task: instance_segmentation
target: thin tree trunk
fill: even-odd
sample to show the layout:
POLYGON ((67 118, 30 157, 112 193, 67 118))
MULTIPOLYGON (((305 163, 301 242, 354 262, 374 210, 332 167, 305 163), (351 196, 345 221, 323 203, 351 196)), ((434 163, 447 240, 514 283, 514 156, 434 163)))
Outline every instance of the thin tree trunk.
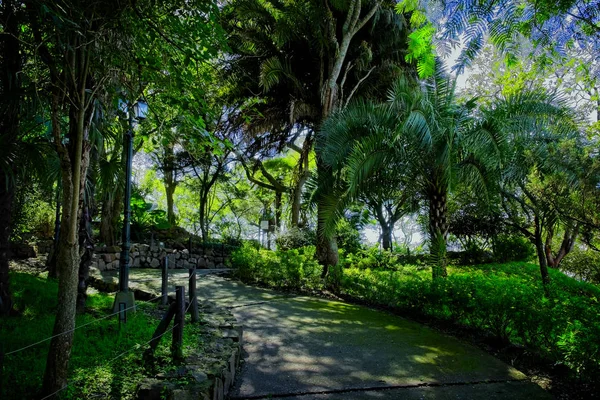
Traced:
POLYGON ((8 315, 12 310, 13 304, 10 292, 9 281, 10 236, 11 232, 11 212, 14 195, 14 187, 9 181, 10 177, 4 171, 0 171, 0 315, 8 315))
MULTIPOLYGON (((89 125, 84 104, 85 98, 85 79, 80 83, 79 100, 78 106, 72 105, 69 115, 70 133, 70 140, 68 149, 64 147, 60 141, 59 110, 59 97, 56 92, 53 97, 52 113, 53 129, 58 152, 61 160, 63 196, 63 202, 64 206, 61 224, 61 237, 58 253, 59 286, 58 291, 58 302, 53 334, 47 358, 42 391, 43 395, 49 395, 65 387, 67 383, 68 367, 73 341, 73 330, 75 326, 76 308, 78 289, 80 256, 79 249, 79 221, 83 205, 83 193, 89 158, 90 147, 87 141, 87 132, 89 125)), ((79 43, 76 52, 79 57, 85 57, 85 45, 79 43)))
POLYGON ((435 279, 447 277, 447 261, 446 257, 447 247, 446 249, 448 227, 447 222, 447 198, 446 191, 438 186, 433 186, 429 191, 428 195, 429 199, 429 230, 431 242, 430 245, 430 254, 432 266, 432 278, 435 279))
POLYGON ((548 270, 547 261, 545 252, 544 245, 542 238, 542 228, 540 225, 540 221, 537 215, 534 218, 535 231, 534 236, 536 251, 538 259, 540 266, 540 270, 542 281, 544 285, 545 290, 547 293, 547 287, 550 283, 550 278, 548 270))
POLYGON ((277 191, 275 194, 275 225, 279 230, 281 227, 282 204, 282 192, 277 191))
POLYGON ((167 183, 165 179, 165 190, 167 201, 167 219, 170 225, 175 225, 176 221, 176 217, 174 211, 174 193, 176 189, 176 185, 172 182, 167 183))
POLYGON ((55 219, 55 224, 53 245, 51 249, 47 259, 46 266, 48 270, 48 278, 58 278, 57 261, 58 245, 60 238, 60 229, 61 207, 61 185, 59 180, 57 184, 56 190, 55 219))
POLYGON ((85 204, 80 222, 79 239, 80 255, 78 279, 77 308, 78 313, 84 313, 87 297, 87 291, 89 275, 89 269, 92 262, 94 243, 92 238, 91 223, 92 218, 91 215, 90 204, 85 204))
POLYGON ((175 225, 174 203, 173 198, 177 185, 175 178, 175 160, 173 144, 171 143, 164 147, 164 163, 163 174, 164 178, 163 180, 167 201, 167 220, 171 225, 175 225))

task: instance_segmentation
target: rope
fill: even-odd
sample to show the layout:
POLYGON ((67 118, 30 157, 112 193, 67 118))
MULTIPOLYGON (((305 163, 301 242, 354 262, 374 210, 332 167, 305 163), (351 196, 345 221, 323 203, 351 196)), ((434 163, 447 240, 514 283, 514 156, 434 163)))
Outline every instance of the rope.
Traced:
MULTIPOLYGON (((179 324, 174 324, 174 326, 167 330, 156 338, 154 338, 142 344, 137 344, 129 349, 121 353, 115 357, 103 364, 102 366, 105 367, 127 354, 135 350, 142 348, 147 345, 153 340, 160 338, 164 335, 172 331, 179 324)), ((82 379, 74 380, 69 382, 63 387, 52 393, 40 399, 43 400, 50 398, 60 392, 64 390, 74 383, 78 382, 82 379)))
MULTIPOLYGON (((87 326, 97 322, 111 317, 120 314, 121 312, 129 310, 137 307, 135 305, 103 317, 98 318, 69 330, 59 333, 41 340, 32 344, 26 346, 22 348, 5 353, 5 356, 11 355, 43 343, 56 337, 69 333, 73 332, 79 329, 87 326)), ((151 299, 143 302, 139 302, 138 305, 148 303, 156 300, 163 297, 161 295, 151 299)))

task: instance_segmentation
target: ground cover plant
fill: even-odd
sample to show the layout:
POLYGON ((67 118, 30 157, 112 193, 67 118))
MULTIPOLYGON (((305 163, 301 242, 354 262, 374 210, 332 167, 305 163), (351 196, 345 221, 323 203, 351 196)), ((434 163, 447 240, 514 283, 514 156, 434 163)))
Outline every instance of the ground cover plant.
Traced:
MULTIPOLYGON (((138 312, 128 315, 128 322, 120 328, 116 317, 97 320, 112 313, 113 294, 92 293, 88 298, 86 313, 78 316, 76 326, 89 325, 76 330, 69 373, 68 386, 59 393, 59 398, 68 399, 112 398, 127 399, 135 398, 135 392, 139 383, 145 376, 142 355, 158 323, 161 312, 152 304, 137 302, 138 312)), ((46 274, 34 275, 22 271, 10 274, 18 316, 2 317, 0 321, 0 341, 6 353, 22 348, 51 336, 56 304, 57 282, 46 278, 46 274)), ((1 399, 17 399, 34 398, 39 394, 49 342, 47 341, 4 358, 1 399)), ((170 357, 171 332, 163 336, 155 354, 159 370, 167 370, 173 366, 170 357)), ((193 345, 195 327, 187 323, 184 334, 184 350, 193 345)))
MULTIPOLYGON (((384 263, 383 268, 363 268, 367 262, 357 256, 345 256, 338 268, 331 271, 327 284, 339 294, 371 304, 391 308, 404 314, 427 318, 475 330, 490 337, 501 346, 522 345, 550 362, 566 366, 573 376, 592 381, 600 369, 600 316, 597 311, 600 297, 600 289, 593 285, 573 279, 556 270, 550 270, 552 281, 550 289, 547 293, 539 276, 539 267, 535 264, 520 262, 466 266, 449 266, 447 280, 432 280, 428 267, 424 265, 399 264, 393 269, 384 263)), ((277 251, 257 250, 245 246, 234 254, 232 260, 242 280, 281 289, 299 289, 320 290, 324 285, 317 272, 303 267, 311 260, 299 250, 277 251), (298 279, 290 281, 290 273, 298 279), (289 264, 289 260, 297 261, 296 265, 289 264)))

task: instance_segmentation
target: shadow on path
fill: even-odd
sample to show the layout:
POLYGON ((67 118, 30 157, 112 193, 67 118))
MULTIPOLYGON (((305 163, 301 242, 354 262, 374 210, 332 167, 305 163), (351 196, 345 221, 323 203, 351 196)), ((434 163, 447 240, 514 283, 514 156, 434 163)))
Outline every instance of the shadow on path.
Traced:
MULTIPOLYGON (((293 296, 253 287, 221 277, 206 275, 198 277, 199 296, 229 307, 244 327, 245 363, 231 395, 232 399, 260 398, 271 399, 283 398, 303 400, 374 399, 480 399, 501 399, 508 398, 546 399, 551 397, 535 384, 530 383, 522 373, 482 351, 451 337, 414 322, 380 311, 345 303, 303 296, 293 296)), ((135 269, 130 277, 133 285, 139 276, 138 284, 160 287, 160 274, 157 280, 148 279, 155 272, 137 273, 135 269)), ((187 271, 170 274, 170 284, 184 284, 187 280, 187 271)))

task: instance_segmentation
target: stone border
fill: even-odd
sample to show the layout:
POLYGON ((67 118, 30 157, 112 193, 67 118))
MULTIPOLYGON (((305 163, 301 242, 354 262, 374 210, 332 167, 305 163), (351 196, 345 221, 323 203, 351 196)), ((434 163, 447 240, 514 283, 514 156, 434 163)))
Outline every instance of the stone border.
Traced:
MULTIPOLYGON (((186 249, 179 249, 167 248, 156 245, 140 244, 132 243, 130 251, 130 256, 129 265, 133 268, 159 268, 164 258, 168 258, 169 262, 169 268, 188 269, 194 267, 204 269, 224 269, 229 262, 230 252, 224 249, 202 248, 194 249, 192 254, 186 249)), ((110 270, 115 270, 119 268, 119 261, 121 254, 121 247, 117 246, 98 246, 94 248, 94 253, 91 266, 101 271, 110 270)))
MULTIPOLYGON (((149 376, 140 383, 137 390, 136 399, 159 400, 165 399, 176 400, 200 399, 205 400, 225 400, 233 386, 242 357, 243 339, 243 328, 228 309, 220 307, 209 301, 201 301, 199 305, 201 322, 199 346, 185 360, 177 369, 168 373, 160 373, 153 376, 149 376)), ((90 277, 90 285, 101 291, 115 292, 119 286, 113 282, 106 282, 96 277, 90 277)), ((155 294, 135 289, 135 296, 139 299, 149 299, 154 298, 155 294)), ((169 302, 175 302, 174 296, 169 296, 169 302)))

